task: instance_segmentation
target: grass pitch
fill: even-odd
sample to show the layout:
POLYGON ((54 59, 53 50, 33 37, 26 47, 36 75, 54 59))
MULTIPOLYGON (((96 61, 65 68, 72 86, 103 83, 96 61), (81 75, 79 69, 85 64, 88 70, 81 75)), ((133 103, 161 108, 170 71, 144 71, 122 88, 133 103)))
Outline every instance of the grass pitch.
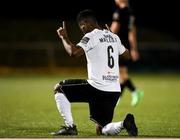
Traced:
MULTIPOLYGON (((8 76, 0 77, 0 137, 12 138, 27 138, 42 137, 40 138, 52 137, 49 133, 59 128, 59 126, 64 124, 63 120, 57 111, 52 90, 55 83, 62 79, 75 78, 86 78, 86 75, 78 76, 73 76, 74 73, 66 75, 44 75, 8 76)), ((132 79, 140 89, 144 90, 145 94, 140 104, 136 107, 130 107, 131 96, 127 89, 118 106, 116 107, 113 121, 123 120, 126 114, 129 112, 135 115, 137 125, 139 129, 139 137, 180 137, 180 92, 179 94, 180 86, 180 74, 142 74, 144 75, 137 74, 133 74, 132 79)), ((75 122, 79 131, 79 136, 69 136, 67 137, 86 138, 97 138, 95 137, 110 138, 107 136, 96 136, 94 123, 89 120, 89 114, 88 105, 84 103, 74 103, 72 106, 72 110, 75 122)), ((110 136, 113 137, 128 137, 127 133, 124 131, 118 136, 110 136)))

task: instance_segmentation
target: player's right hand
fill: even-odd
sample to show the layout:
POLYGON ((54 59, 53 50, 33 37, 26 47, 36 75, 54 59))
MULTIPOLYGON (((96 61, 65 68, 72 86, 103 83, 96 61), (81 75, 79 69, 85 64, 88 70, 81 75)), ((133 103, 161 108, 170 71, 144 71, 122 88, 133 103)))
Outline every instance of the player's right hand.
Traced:
POLYGON ((63 27, 61 27, 58 29, 57 30, 58 36, 62 39, 69 37, 67 36, 67 32, 66 28, 65 21, 63 21, 63 27))
POLYGON ((137 61, 139 58, 140 57, 138 51, 133 49, 133 50, 130 51, 131 56, 132 60, 133 61, 137 61))

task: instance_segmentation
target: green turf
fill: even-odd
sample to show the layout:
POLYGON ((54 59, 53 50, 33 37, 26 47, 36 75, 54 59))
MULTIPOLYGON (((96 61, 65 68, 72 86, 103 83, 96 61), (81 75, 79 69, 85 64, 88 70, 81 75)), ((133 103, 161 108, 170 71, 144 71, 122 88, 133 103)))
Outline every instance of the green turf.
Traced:
MULTIPOLYGON (((4 137, 8 138, 13 137, 19 138, 40 137, 52 137, 49 133, 59 128, 59 126, 63 124, 63 121, 58 112, 55 104, 54 97, 52 91, 53 85, 61 79, 70 78, 77 78, 77 76, 73 76, 69 75, 63 75, 65 76, 57 75, 48 75, 32 76, 28 75, 20 76, 8 76, 0 77, 0 137, 4 137)), ((125 114, 129 112, 134 114, 136 118, 136 122, 138 126, 139 130, 139 137, 180 137, 180 100, 179 102, 180 94, 179 92, 180 88, 180 75, 176 74, 160 74, 144 74, 143 75, 135 74, 132 75, 134 81, 138 87, 144 90, 145 94, 144 98, 138 106, 134 108, 130 106, 131 96, 127 89, 118 107, 116 107, 113 121, 123 120, 125 114)), ((83 103, 77 103, 72 105, 72 110, 75 122, 77 126, 79 131, 79 135, 75 137, 86 137, 90 138, 99 137, 95 135, 95 127, 94 123, 89 120, 89 116, 88 105, 83 103)), ((128 137, 126 132, 124 131, 117 137, 128 137)))

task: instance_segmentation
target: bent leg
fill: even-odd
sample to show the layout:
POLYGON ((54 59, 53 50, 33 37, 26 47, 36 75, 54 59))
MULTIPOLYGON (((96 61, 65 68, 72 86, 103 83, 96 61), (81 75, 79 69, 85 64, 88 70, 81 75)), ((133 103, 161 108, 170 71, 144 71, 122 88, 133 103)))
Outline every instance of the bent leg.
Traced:
POLYGON ((71 105, 67 98, 66 98, 64 94, 60 93, 56 93, 55 95, 55 99, 57 107, 59 112, 63 118, 65 122, 65 125, 69 127, 69 126, 72 127, 73 125, 73 120, 71 110, 71 105))
POLYGON ((86 80, 79 80, 81 79, 75 80, 76 79, 72 80, 64 80, 54 86, 54 91, 56 104, 59 112, 65 121, 65 125, 69 127, 72 127, 73 125, 73 121, 71 109, 71 102, 86 102, 87 98, 85 92, 86 94, 86 84, 87 84, 86 80))

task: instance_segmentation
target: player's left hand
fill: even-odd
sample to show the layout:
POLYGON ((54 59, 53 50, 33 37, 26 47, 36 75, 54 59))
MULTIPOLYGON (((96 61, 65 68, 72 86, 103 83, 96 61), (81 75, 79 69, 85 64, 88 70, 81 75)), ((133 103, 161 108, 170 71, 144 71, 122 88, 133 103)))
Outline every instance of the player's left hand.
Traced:
POLYGON ((133 61, 137 61, 139 58, 139 54, 137 50, 134 49, 130 51, 131 57, 133 61))
POLYGON ((107 25, 109 24, 105 24, 106 29, 112 32, 109 26, 107 25))

